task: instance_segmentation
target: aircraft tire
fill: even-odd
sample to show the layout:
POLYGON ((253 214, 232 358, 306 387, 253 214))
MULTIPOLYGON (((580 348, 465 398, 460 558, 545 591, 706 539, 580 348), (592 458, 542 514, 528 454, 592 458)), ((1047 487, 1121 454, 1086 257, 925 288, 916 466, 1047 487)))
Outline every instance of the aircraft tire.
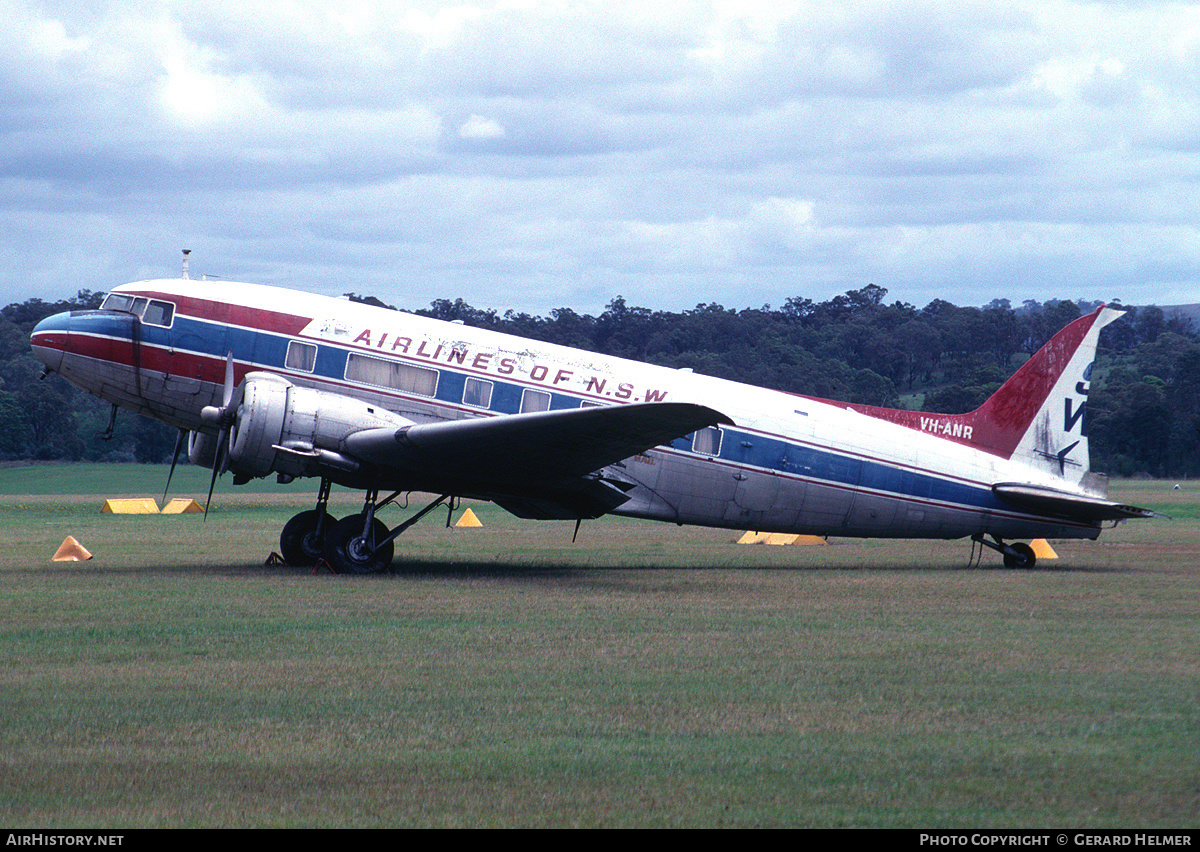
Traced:
MULTIPOLYGON (((324 545, 324 557, 337 573, 378 573, 390 567, 394 554, 394 543, 390 542, 370 552, 363 539, 362 533, 366 521, 362 514, 347 517, 332 525, 327 534, 324 545)), ((386 538, 389 532, 385 524, 375 518, 373 528, 375 541, 381 541, 386 538)))
POLYGON ((1004 558, 1004 563, 1007 568, 1018 568, 1028 570, 1033 569, 1036 563, 1036 556, 1032 548, 1027 544, 1019 542, 1010 546, 1015 553, 1005 553, 1004 558))
POLYGON ((324 554, 324 542, 317 539, 316 534, 322 513, 325 517, 324 532, 326 536, 336 521, 328 513, 316 508, 299 513, 291 518, 284 527, 280 536, 280 552, 287 564, 294 567, 312 567, 324 554))

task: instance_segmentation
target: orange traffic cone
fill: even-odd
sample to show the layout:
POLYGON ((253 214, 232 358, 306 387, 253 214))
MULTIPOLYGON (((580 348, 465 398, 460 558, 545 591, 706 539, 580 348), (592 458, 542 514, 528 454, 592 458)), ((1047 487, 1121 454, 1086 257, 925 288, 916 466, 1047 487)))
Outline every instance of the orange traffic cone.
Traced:
POLYGON ((457 527, 483 527, 481 523, 471 508, 467 508, 463 515, 455 525, 457 527))
POLYGON ((84 561, 93 558, 91 553, 85 548, 72 536, 67 536, 54 555, 53 561, 84 561))

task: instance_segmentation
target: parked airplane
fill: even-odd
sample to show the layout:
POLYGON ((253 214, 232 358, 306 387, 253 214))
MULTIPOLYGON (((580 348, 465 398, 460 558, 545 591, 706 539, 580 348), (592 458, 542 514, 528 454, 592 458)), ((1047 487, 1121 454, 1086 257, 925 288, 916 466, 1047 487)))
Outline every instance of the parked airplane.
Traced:
POLYGON ((1095 539, 1106 522, 1155 514, 1107 500, 1105 479, 1090 472, 1086 425, 1089 378, 1099 331, 1121 314, 1105 307, 1066 326, 974 413, 943 415, 831 402, 591 353, 328 297, 244 283, 184 279, 130 283, 113 289, 98 310, 65 312, 45 319, 33 331, 31 345, 48 370, 119 407, 160 419, 187 433, 189 459, 242 482, 274 473, 284 483, 301 476, 321 479, 316 506, 293 517, 281 531, 280 550, 290 565, 312 565, 323 557, 339 572, 376 572, 391 566, 395 538, 435 507, 465 497, 487 499, 523 518, 580 520, 610 513, 675 523, 826 536, 971 539, 1001 552, 1009 567, 1033 567, 1034 551, 1019 538, 1095 539), (441 496, 391 531, 377 518, 378 510, 409 490, 441 496), (335 521, 326 510, 333 483, 366 492, 363 512, 335 521))

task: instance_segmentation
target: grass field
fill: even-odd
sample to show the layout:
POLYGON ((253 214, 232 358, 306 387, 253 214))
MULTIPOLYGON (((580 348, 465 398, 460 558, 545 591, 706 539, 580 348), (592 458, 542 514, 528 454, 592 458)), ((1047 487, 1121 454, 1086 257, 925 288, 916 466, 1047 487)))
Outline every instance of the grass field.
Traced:
MULTIPOLYGON (((488 505, 473 505, 483 529, 446 529, 446 512, 436 512, 398 541, 397 574, 361 577, 262 566, 288 516, 311 505, 311 492, 263 485, 256 494, 220 486, 211 516, 111 516, 98 511, 106 496, 161 496, 164 468, 53 465, 0 470, 0 823, 11 827, 270 826, 623 826, 1195 827, 1200 802, 1200 484, 1115 483, 1113 496, 1174 517, 1119 526, 1094 542, 1053 542, 1061 558, 1032 572, 1003 570, 990 550, 979 568, 967 568, 970 543, 847 541, 812 547, 737 546, 734 533, 612 519, 585 523, 574 545, 572 523, 523 523, 488 505), (88 563, 54 563, 50 556, 68 533, 96 554, 88 563)), ((173 493, 203 499, 208 474, 190 467, 177 472, 173 493)), ((336 497, 342 515, 358 510, 357 495, 336 497)))

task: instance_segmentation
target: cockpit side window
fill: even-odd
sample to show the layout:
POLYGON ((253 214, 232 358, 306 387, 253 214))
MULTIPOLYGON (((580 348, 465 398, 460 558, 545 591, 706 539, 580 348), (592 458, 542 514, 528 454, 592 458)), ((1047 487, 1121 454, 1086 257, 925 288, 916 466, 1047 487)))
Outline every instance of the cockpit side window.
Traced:
POLYGON ((168 328, 172 325, 175 306, 171 303, 157 300, 150 300, 142 316, 144 323, 168 328))

